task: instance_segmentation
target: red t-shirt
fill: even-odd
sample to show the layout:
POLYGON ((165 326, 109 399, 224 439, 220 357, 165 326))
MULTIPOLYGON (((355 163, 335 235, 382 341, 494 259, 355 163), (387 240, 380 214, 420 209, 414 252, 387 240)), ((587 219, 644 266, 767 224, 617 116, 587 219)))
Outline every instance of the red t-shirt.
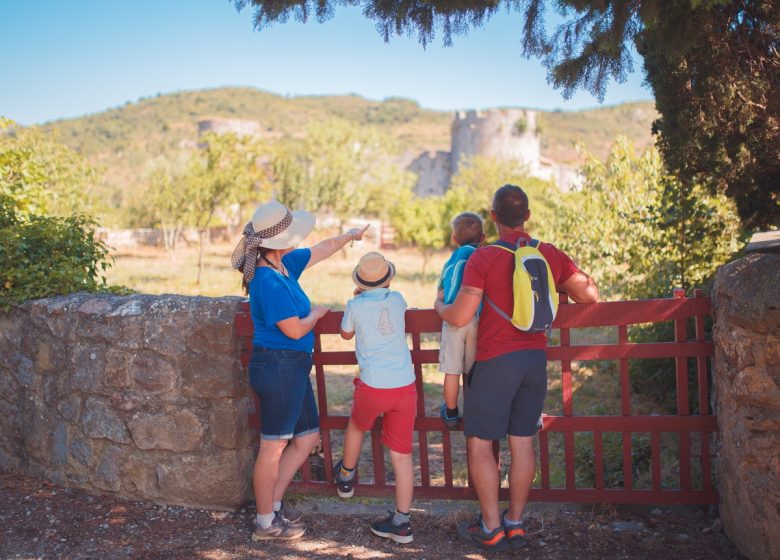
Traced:
MULTIPOLYGON (((526 333, 517 329, 507 320, 496 313, 484 298, 485 294, 489 296, 494 304, 511 316, 513 307, 513 295, 512 280, 514 268, 514 255, 502 248, 489 245, 478 249, 468 260, 464 272, 461 286, 469 286, 483 290, 483 301, 478 330, 476 360, 483 361, 517 350, 546 348, 546 333, 526 333)), ((556 287, 579 270, 570 257, 552 245, 541 242, 538 248, 549 264, 556 287)), ((526 232, 513 232, 500 237, 504 241, 515 244, 520 237, 531 238, 526 232)))

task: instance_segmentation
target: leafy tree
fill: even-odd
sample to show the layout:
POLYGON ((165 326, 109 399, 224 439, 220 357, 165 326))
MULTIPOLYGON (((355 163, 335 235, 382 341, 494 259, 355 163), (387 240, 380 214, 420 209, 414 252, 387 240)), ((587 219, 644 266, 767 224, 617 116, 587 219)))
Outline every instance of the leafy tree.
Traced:
POLYGON ((371 128, 360 128, 342 120, 334 119, 323 122, 316 122, 309 126, 305 138, 299 143, 282 143, 276 153, 273 163, 277 199, 291 207, 302 207, 312 211, 330 212, 342 222, 359 215, 385 215, 389 204, 397 194, 410 188, 414 176, 400 170, 391 157, 396 149, 390 138, 371 128))
POLYGON ((658 144, 668 168, 690 189, 697 184, 705 185, 711 193, 724 192, 736 202, 739 213, 746 228, 780 227, 780 82, 780 6, 779 2, 743 0, 723 3, 705 11, 688 2, 669 2, 665 9, 667 17, 659 18, 639 37, 638 47, 662 117, 653 124, 659 136, 658 144), (668 48, 669 42, 680 45, 675 49, 668 48))
POLYGON ((147 198, 156 221, 159 221, 163 234, 164 246, 170 257, 174 256, 178 241, 189 216, 192 212, 190 192, 187 181, 187 166, 189 162, 182 157, 177 163, 173 163, 165 158, 161 157, 155 159, 152 163, 148 178, 147 198))
POLYGON ((82 156, 46 136, 38 129, 14 129, 10 120, 0 118, 0 192, 14 200, 18 212, 24 215, 52 214, 61 216, 84 210, 89 201, 87 195, 96 178, 96 172, 82 156))
POLYGON ((449 236, 447 220, 447 202, 444 196, 437 196, 421 198, 414 195, 410 189, 401 194, 390 210, 390 218, 399 241, 413 244, 422 251, 423 260, 421 274, 425 275, 430 257, 434 251, 444 248, 449 240, 449 236))
POLYGON ((332 17, 336 6, 361 6, 364 16, 375 21, 386 42, 393 35, 417 35, 424 47, 441 30, 445 46, 451 43, 453 34, 466 34, 471 28, 480 26, 501 8, 523 13, 522 43, 525 55, 540 57, 549 70, 549 80, 568 97, 582 87, 602 100, 610 78, 622 82, 634 68, 629 46, 634 43, 643 57, 647 80, 655 92, 662 117, 655 126, 661 134, 661 149, 669 169, 681 180, 684 188, 693 189, 695 184, 705 184, 713 195, 723 191, 736 200, 742 222, 748 229, 780 225, 780 102, 776 93, 780 84, 780 12, 776 0, 562 0, 524 0, 458 1, 434 0, 399 2, 388 0, 290 0, 286 1, 232 0, 237 9, 252 5, 256 29, 292 18, 304 21, 313 16, 320 22, 332 17), (549 8, 558 12, 563 21, 549 33, 544 20, 549 8))
MULTIPOLYGON (((79 200, 79 194, 93 178, 92 172, 77 155, 36 131, 23 131, 18 134, 0 137, 0 310, 6 310, 12 305, 31 299, 80 291, 107 291, 105 272, 110 265, 107 247, 94 236, 95 223, 91 218, 75 214, 66 218, 40 215, 49 208, 62 211, 79 200)), ((13 124, 6 119, 0 119, 0 129, 13 124)))
POLYGON ((446 196, 450 198, 449 220, 462 211, 478 212, 484 219, 488 237, 496 237, 497 233, 489 215, 493 195, 498 188, 505 184, 513 184, 521 187, 529 197, 529 204, 532 214, 527 226, 531 234, 544 240, 550 237, 553 223, 553 208, 551 200, 561 194, 553 183, 528 176, 525 168, 516 162, 510 161, 502 161, 482 156, 474 156, 462 163, 457 174, 452 178, 449 191, 446 196))
POLYGON ((629 141, 618 138, 606 162, 589 155, 583 169, 587 181, 582 191, 570 193, 557 202, 555 233, 557 245, 580 261, 585 270, 592 274, 603 293, 609 296, 636 299, 668 296, 673 287, 691 288, 703 286, 720 264, 726 262, 744 239, 733 203, 721 195, 711 196, 699 185, 686 189, 666 173, 657 149, 651 148, 638 157, 629 141))
POLYGON ((252 188, 255 176, 254 170, 259 155, 256 144, 248 137, 240 137, 232 133, 218 135, 210 132, 203 135, 201 139, 205 146, 202 156, 192 158, 183 182, 189 202, 189 222, 199 229, 199 250, 197 283, 200 284, 203 268, 203 250, 205 234, 219 208, 244 200, 252 188))

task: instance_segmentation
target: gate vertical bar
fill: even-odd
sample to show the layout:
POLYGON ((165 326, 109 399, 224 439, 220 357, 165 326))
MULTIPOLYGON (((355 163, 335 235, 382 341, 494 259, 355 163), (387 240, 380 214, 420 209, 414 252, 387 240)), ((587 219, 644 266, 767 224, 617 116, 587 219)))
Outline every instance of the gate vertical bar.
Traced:
MULTIPOLYGON (((675 357, 676 370, 677 415, 686 416, 690 415, 688 400, 688 378, 687 357, 675 357)), ((690 432, 678 432, 679 452, 680 486, 682 490, 690 490, 692 486, 690 432)), ((675 342, 682 343, 687 340, 686 327, 687 319, 675 319, 675 342)), ((674 289, 674 299, 685 299, 685 291, 681 289, 674 289)))

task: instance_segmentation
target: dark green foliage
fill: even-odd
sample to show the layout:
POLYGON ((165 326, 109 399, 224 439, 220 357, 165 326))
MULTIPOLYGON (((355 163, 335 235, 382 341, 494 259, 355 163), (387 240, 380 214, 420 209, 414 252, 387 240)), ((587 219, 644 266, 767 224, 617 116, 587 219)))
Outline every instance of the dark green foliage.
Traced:
MULTIPOLYGON (((615 432, 602 433, 602 449, 603 479, 605 488, 622 488, 624 484, 622 434, 615 432)), ((578 488, 594 488, 596 479, 595 468, 595 457, 593 433, 575 433, 575 472, 576 484, 578 488)), ((649 434, 631 433, 632 482, 634 486, 641 486, 637 482, 649 476, 652 458, 650 440, 649 434)))
POLYGON ((109 265, 107 247, 94 237, 94 222, 86 216, 73 216, 66 218, 31 216, 24 219, 15 214, 12 198, 2 196, 0 200, 0 310, 7 309, 10 305, 33 299, 82 291, 94 292, 108 291, 104 274, 109 265))
POLYGON ((638 47, 662 117, 653 124, 659 136, 658 144, 668 168, 687 185, 698 182, 706 186, 712 193, 724 192, 735 201, 744 226, 751 230, 780 226, 780 4, 776 1, 731 1, 708 9, 694 8, 689 1, 678 0, 666 4, 665 17, 656 19, 638 38, 638 47))

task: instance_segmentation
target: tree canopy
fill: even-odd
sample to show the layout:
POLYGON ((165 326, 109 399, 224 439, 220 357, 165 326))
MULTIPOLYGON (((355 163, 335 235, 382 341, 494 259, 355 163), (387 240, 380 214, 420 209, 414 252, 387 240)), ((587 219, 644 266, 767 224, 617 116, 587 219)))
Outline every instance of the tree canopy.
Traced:
POLYGON ((644 60, 647 81, 653 88, 662 117, 655 125, 665 163, 687 189, 696 182, 706 185, 712 193, 724 192, 735 200, 743 224, 750 229, 780 225, 780 100, 780 5, 776 0, 442 0, 232 0, 238 10, 251 6, 256 29, 291 19, 325 21, 333 16, 337 6, 360 6, 365 17, 376 22, 377 29, 386 41, 393 35, 415 35, 424 47, 441 32, 445 46, 451 44, 453 35, 464 35, 488 21, 500 8, 521 13, 523 54, 540 58, 548 69, 550 82, 568 98, 581 87, 602 100, 610 79, 621 82, 634 69, 630 46, 635 44, 644 60), (562 17, 561 23, 548 30, 545 17, 553 10, 562 17))

